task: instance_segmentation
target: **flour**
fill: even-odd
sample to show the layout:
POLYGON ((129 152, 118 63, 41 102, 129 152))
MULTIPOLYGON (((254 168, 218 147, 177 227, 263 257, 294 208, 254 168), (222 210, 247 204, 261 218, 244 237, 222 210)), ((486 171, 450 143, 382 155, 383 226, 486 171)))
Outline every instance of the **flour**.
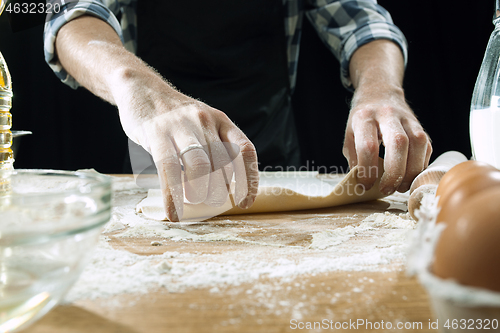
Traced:
POLYGON ((172 229, 166 232, 164 237, 169 238, 173 241, 183 241, 188 240, 204 242, 225 241, 231 241, 248 242, 243 239, 230 234, 218 233, 212 233, 199 235, 191 233, 187 231, 179 229, 172 229))
POLYGON ((416 221, 411 217, 409 213, 399 214, 399 215, 388 212, 382 213, 376 213, 372 214, 363 220, 360 227, 366 229, 373 228, 396 229, 415 229, 416 225, 416 221))
POLYGON ((127 227, 123 223, 114 219, 111 219, 105 226, 103 232, 106 233, 110 233, 116 231, 125 229, 127 227))
MULTIPOLYGON (((252 282, 255 286, 248 291, 253 297, 264 298, 272 291, 280 290, 283 283, 291 282, 299 276, 337 271, 385 271, 395 269, 389 265, 404 261, 407 245, 407 232, 415 228, 415 222, 406 214, 383 213, 370 215, 360 222, 354 222, 354 215, 343 218, 329 214, 316 213, 303 220, 285 221, 278 225, 266 226, 274 231, 268 238, 263 230, 267 221, 221 220, 214 222, 188 223, 166 223, 146 219, 133 209, 147 192, 137 187, 129 178, 115 178, 112 218, 106 228, 91 261, 67 296, 65 302, 74 302, 86 299, 98 299, 105 300, 121 294, 141 295, 158 290, 180 292, 197 288, 207 288, 213 293, 252 282), (246 244, 226 251, 184 253, 167 251, 159 255, 139 255, 113 248, 109 243, 112 238, 124 240, 131 238, 146 238, 160 250, 180 242, 219 242, 223 244, 234 242, 246 244), (273 284, 263 284, 258 281, 264 277, 273 279, 273 284), (288 237, 303 239, 302 243, 290 244, 288 237), (348 224, 341 227, 332 228, 332 224, 342 222, 348 224), (310 237, 304 239, 303 233, 310 237)), ((290 310, 298 313, 303 310, 299 303, 290 310)), ((269 306, 279 306, 279 300, 269 306)))
MULTIPOLYGON (((376 213, 369 216, 362 221, 359 226, 348 226, 331 230, 324 231, 320 233, 313 234, 313 238, 311 243, 310 248, 315 249, 324 249, 341 244, 349 240, 356 235, 362 235, 371 230, 382 229, 391 229, 412 230, 416 227, 416 223, 408 213, 398 215, 387 212, 383 213, 376 213)), ((400 244, 402 242, 406 241, 406 232, 401 233, 392 233, 384 236, 384 246, 391 246, 400 244)))
POLYGON ((158 227, 160 228, 155 228, 152 226, 143 226, 139 225, 139 226, 130 227, 123 232, 120 233, 114 236, 120 238, 126 238, 143 237, 148 238, 161 237, 165 238, 169 236, 169 229, 165 230, 163 226, 158 227))
POLYGON ((170 271, 171 265, 166 260, 176 257, 183 258, 189 257, 193 255, 167 252, 160 256, 155 256, 147 257, 138 255, 125 251, 116 250, 110 247, 105 238, 101 238, 98 248, 94 252, 93 258, 87 266, 77 282, 65 298, 65 303, 70 303, 78 300, 85 299, 108 298, 113 296, 127 293, 144 294, 158 285, 157 283, 158 277, 170 271))
POLYGON ((66 297, 66 302, 72 302, 82 299, 90 299, 105 298, 126 293, 145 294, 153 290, 164 289, 170 292, 181 292, 188 289, 203 288, 222 288, 255 281, 263 277, 278 279, 280 283, 289 282, 298 276, 333 271, 371 271, 380 270, 379 265, 390 263, 394 260, 401 259, 401 255, 388 248, 375 248, 369 253, 360 253, 349 256, 332 256, 327 253, 318 256, 311 253, 298 261, 286 259, 286 257, 304 253, 299 249, 276 249, 272 257, 268 259, 267 250, 263 249, 248 251, 236 251, 226 254, 205 254, 201 255, 188 253, 166 252, 162 255, 142 256, 123 251, 113 249, 102 240, 94 255, 92 262, 88 265, 78 281, 66 297))
MULTIPOLYGON (((264 243, 247 240, 229 233, 218 233, 196 234, 190 232, 182 229, 172 228, 170 230, 168 226, 151 224, 149 225, 139 225, 131 227, 124 231, 115 235, 116 238, 129 238, 144 237, 151 238, 158 237, 171 240, 172 241, 187 241, 189 240, 197 242, 234 241, 255 244, 262 244, 264 243)), ((271 246, 271 244, 263 244, 267 245, 271 246)))
POLYGON ((312 242, 311 243, 310 248, 315 249, 325 249, 332 246, 338 245, 342 243, 347 241, 354 236, 355 236, 357 231, 355 227, 351 226, 346 226, 346 227, 333 230, 329 230, 319 233, 313 234, 312 242))

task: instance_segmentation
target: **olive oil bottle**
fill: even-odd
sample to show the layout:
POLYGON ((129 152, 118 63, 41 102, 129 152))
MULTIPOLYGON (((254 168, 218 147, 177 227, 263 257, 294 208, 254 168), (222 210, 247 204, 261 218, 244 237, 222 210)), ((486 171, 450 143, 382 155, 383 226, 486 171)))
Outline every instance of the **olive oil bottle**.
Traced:
MULTIPOLYGON (((12 95, 13 97, 11 78, 7 65, 1 53, 0 54, 0 207, 2 206, 2 202, 6 200, 11 190, 10 183, 10 176, 13 170, 14 156, 11 146, 12 146, 12 134, 11 130, 12 124, 12 116, 10 112, 12 104, 12 95)), ((0 11, 0 16, 6 3, 6 0, 1 0, 0 11)))

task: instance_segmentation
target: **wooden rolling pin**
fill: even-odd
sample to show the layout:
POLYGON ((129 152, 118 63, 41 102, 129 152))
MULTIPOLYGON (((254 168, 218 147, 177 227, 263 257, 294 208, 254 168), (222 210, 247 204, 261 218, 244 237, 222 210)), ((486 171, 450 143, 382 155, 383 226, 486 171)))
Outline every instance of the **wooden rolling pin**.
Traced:
POLYGON ((434 195, 436 191, 439 182, 445 173, 457 164, 464 162, 468 160, 462 153, 455 151, 449 151, 444 153, 437 158, 422 172, 414 179, 410 188, 410 196, 408 202, 408 209, 411 216, 416 220, 415 212, 420 206, 422 200, 425 195, 434 195))

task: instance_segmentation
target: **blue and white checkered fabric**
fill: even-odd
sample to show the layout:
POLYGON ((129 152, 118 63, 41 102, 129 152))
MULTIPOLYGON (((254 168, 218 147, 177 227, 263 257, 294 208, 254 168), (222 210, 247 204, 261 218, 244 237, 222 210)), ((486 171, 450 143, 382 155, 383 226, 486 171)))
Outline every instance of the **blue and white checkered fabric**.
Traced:
MULTIPOLYGON (((349 78, 349 60, 358 47, 377 39, 388 39, 399 45, 403 53, 406 65, 407 55, 407 42, 402 32, 393 23, 391 16, 385 9, 378 5, 376 0, 282 0, 286 10, 284 21, 285 32, 287 40, 287 52, 291 89, 295 86, 302 22, 304 14, 312 23, 323 41, 339 61, 341 66, 341 80, 345 87, 352 87, 349 78)), ((137 21, 135 11, 137 0, 49 0, 52 4, 59 3, 62 9, 59 13, 49 15, 45 24, 44 39, 44 48, 46 61, 60 79, 65 83, 74 88, 79 86, 78 82, 67 73, 62 67, 54 53, 54 43, 58 30, 69 21, 83 15, 90 15, 100 18, 108 23, 117 32, 126 48, 132 52, 136 52, 137 40, 137 21)))

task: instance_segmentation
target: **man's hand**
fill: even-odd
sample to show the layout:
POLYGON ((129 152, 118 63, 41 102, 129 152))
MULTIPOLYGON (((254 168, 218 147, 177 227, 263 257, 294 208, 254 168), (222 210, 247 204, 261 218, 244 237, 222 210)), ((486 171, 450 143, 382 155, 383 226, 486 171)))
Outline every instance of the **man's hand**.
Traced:
POLYGON ((67 72, 90 91, 118 107, 122 127, 129 138, 150 152, 156 164, 162 189, 166 214, 170 221, 178 221, 182 219, 184 196, 191 203, 205 203, 212 206, 220 206, 227 201, 229 186, 234 174, 235 183, 234 203, 243 209, 251 206, 255 199, 259 180, 256 151, 253 145, 244 134, 224 113, 179 92, 153 70, 134 55, 124 49, 115 31, 105 22, 90 16, 83 16, 69 22, 59 30, 56 41, 56 51, 59 60, 67 72))
POLYGON ((408 190, 414 178, 427 167, 432 151, 430 140, 405 100, 402 84, 404 69, 403 59, 400 50, 396 44, 386 40, 378 40, 367 44, 358 49, 351 58, 350 67, 350 75, 355 91, 346 130, 343 152, 351 167, 358 165, 360 169, 359 177, 361 183, 368 189, 372 187, 377 177, 376 168, 378 164, 379 148, 382 142, 385 147, 384 166, 385 170, 380 183, 380 191, 385 194, 390 194, 397 190, 403 192, 408 190))
POLYGON ((249 207, 255 199, 258 183, 257 155, 253 145, 243 133, 231 121, 224 113, 174 90, 163 80, 145 75, 130 75, 125 76, 136 78, 123 86, 115 95, 115 100, 119 109, 121 123, 128 137, 146 149, 153 157, 159 174, 166 213, 170 221, 178 221, 182 218, 184 197, 192 204, 204 203, 211 206, 222 206, 228 198, 228 190, 234 173, 235 187, 233 195, 234 203, 243 209, 249 207), (181 162, 184 169, 181 173, 181 162))

